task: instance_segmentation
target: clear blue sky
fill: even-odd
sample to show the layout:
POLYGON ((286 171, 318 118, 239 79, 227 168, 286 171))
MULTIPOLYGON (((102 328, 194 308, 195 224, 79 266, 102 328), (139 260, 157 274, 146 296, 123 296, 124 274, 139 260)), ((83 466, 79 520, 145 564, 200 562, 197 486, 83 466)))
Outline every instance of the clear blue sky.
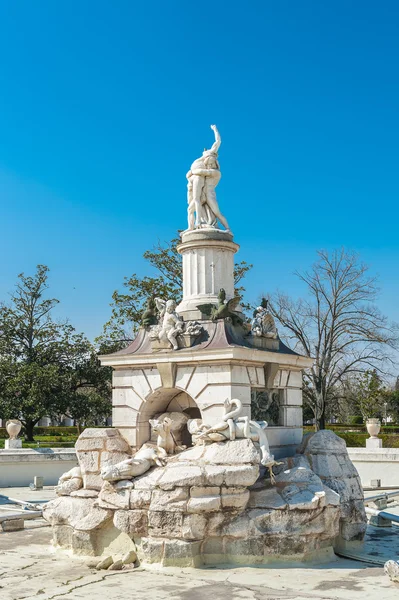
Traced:
POLYGON ((149 271, 140 255, 158 239, 167 240, 186 225, 186 172, 193 159, 213 141, 209 125, 216 122, 223 137, 220 160, 223 176, 218 189, 219 202, 241 247, 238 257, 256 265, 247 281, 248 299, 277 288, 295 294, 302 292, 292 272, 311 265, 318 249, 344 246, 357 251, 381 280, 380 308, 399 322, 398 160, 399 126, 399 5, 396 1, 372 2, 367 0, 324 2, 305 0, 200 3, 183 1, 83 0, 0 1, 0 194, 2 227, 0 241, 0 299, 6 300, 19 272, 31 273, 38 262, 50 266, 52 293, 62 300, 57 312, 93 338, 108 318, 111 293, 133 272, 143 275, 149 271))

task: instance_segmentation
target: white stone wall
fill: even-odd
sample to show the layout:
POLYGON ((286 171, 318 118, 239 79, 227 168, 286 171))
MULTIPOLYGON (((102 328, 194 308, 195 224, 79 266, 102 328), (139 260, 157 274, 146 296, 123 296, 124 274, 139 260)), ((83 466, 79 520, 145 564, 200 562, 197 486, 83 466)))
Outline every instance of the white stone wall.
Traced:
MULTIPOLYGON (((242 401, 244 415, 251 416, 251 388, 265 389, 267 384, 264 367, 226 363, 217 364, 163 365, 146 368, 118 368, 114 370, 113 381, 113 426, 117 427, 135 449, 139 447, 151 437, 148 420, 158 413, 175 410, 182 411, 188 408, 198 407, 205 422, 211 424, 221 419, 224 413, 224 400, 236 398, 242 401)), ((293 453, 302 436, 302 381, 301 372, 287 369, 282 369, 277 372, 272 383, 274 389, 280 390, 280 426, 270 430, 271 444, 277 455, 282 456, 293 453)))

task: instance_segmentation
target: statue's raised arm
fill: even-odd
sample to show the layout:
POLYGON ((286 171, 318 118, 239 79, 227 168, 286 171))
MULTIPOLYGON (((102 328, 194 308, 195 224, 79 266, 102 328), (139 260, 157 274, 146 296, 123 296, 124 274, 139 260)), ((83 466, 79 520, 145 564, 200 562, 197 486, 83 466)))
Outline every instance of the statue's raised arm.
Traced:
POLYGON ((217 154, 220 146, 221 144, 221 137, 216 125, 211 125, 211 129, 213 130, 215 137, 215 141, 210 150, 210 152, 217 154))

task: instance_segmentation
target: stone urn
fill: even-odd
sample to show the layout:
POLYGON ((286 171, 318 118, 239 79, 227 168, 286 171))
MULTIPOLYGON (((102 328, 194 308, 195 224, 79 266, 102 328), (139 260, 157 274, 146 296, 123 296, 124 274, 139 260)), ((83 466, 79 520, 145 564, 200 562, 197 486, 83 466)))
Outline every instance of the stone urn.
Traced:
POLYGON ((366 422, 366 427, 369 434, 371 438, 377 438, 380 431, 381 425, 380 420, 376 418, 368 418, 366 422))
POLYGON ((15 419, 11 419, 6 422, 6 429, 9 436, 10 440, 16 440, 20 431, 22 427, 22 423, 19 420, 15 419))

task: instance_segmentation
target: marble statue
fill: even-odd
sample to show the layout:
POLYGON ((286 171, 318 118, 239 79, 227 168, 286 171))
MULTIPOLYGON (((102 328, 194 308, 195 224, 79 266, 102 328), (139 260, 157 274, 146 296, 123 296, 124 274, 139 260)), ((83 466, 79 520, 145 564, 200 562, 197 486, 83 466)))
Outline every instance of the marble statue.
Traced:
POLYGON ((81 467, 77 466, 64 473, 59 479, 58 484, 55 488, 55 491, 58 496, 69 495, 74 491, 80 490, 83 486, 83 477, 81 467))
MULTIPOLYGON (((269 468, 272 483, 274 483, 274 475, 272 471, 272 467, 278 464, 270 452, 269 446, 266 434, 264 430, 268 426, 266 421, 257 422, 251 420, 246 416, 240 416, 242 412, 242 402, 238 399, 234 399, 230 400, 226 399, 224 403, 225 413, 220 422, 212 426, 205 429, 201 432, 196 434, 196 443, 203 439, 213 442, 217 442, 242 438, 246 438, 259 443, 261 454, 260 464, 269 468)), ((191 425, 191 431, 193 431, 193 425, 191 425)), ((202 426, 197 424, 197 428, 202 426)))
POLYGON ((169 300, 165 301, 159 298, 155 298, 155 302, 158 310, 160 312, 159 319, 159 324, 152 327, 150 334, 151 339, 157 339, 160 341, 169 341, 174 351, 178 349, 177 336, 183 333, 185 325, 181 317, 176 313, 176 302, 173 300, 169 300))
POLYGON ((260 337, 264 337, 268 338, 277 339, 278 335, 277 329, 275 325, 274 319, 270 313, 267 308, 268 304, 267 300, 263 298, 260 306, 256 308, 253 314, 253 318, 251 322, 251 331, 254 336, 260 337))
POLYGON ((202 325, 199 322, 195 321, 188 321, 186 324, 185 329, 185 333, 194 336, 198 337, 199 335, 203 333, 204 329, 202 325))
POLYGON ((140 450, 132 457, 116 464, 103 467, 101 474, 103 481, 113 482, 130 479, 142 475, 153 466, 164 466, 167 455, 166 450, 160 447, 144 444, 140 450))
POLYGON ((151 297, 147 299, 146 308, 142 315, 141 322, 144 327, 147 327, 155 325, 159 322, 156 313, 156 304, 154 298, 151 297))
POLYGON ((227 221, 220 211, 216 197, 216 193, 215 189, 219 182, 221 175, 218 159, 218 152, 221 142, 221 138, 216 125, 210 125, 215 135, 215 141, 210 150, 205 149, 201 157, 195 160, 192 164, 190 169, 186 175, 188 182, 188 229, 191 230, 202 227, 216 227, 218 219, 228 232, 229 228, 227 221))
POLYGON ((175 454, 176 451, 180 451, 186 448, 185 446, 178 446, 174 436, 171 430, 173 423, 172 419, 168 417, 164 417, 162 420, 158 419, 154 419, 149 421, 153 431, 158 434, 157 441, 157 447, 165 450, 167 454, 175 454))
POLYGON ((202 313, 210 317, 214 321, 221 319, 230 318, 234 326, 242 324, 244 320, 234 310, 239 303, 241 297, 236 296, 226 302, 226 294, 225 289, 221 288, 218 295, 218 305, 216 306, 211 303, 196 306, 202 313))

